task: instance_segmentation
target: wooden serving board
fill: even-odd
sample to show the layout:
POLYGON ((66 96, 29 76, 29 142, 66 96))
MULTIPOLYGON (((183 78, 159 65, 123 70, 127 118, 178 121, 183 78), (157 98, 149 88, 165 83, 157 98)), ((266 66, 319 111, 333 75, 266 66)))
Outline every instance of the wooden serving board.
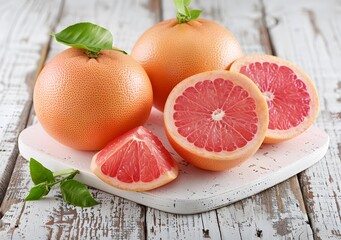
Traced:
POLYGON ((29 127, 22 131, 19 137, 19 150, 23 157, 28 160, 33 157, 49 169, 56 171, 68 168, 79 169, 81 173, 75 177, 88 185, 147 206, 168 212, 186 214, 198 213, 218 208, 232 203, 260 192, 285 180, 318 162, 326 154, 329 143, 329 136, 319 128, 313 127, 294 139, 283 143, 262 146, 255 155, 239 166, 223 172, 213 172, 201 170, 190 165, 177 155, 168 142, 163 129, 163 120, 162 113, 153 109, 150 117, 145 126, 156 134, 178 162, 180 167, 179 177, 171 183, 157 189, 145 192, 132 192, 117 189, 103 182, 90 171, 90 161, 95 152, 78 151, 65 146, 52 139, 43 129, 39 123, 29 127))

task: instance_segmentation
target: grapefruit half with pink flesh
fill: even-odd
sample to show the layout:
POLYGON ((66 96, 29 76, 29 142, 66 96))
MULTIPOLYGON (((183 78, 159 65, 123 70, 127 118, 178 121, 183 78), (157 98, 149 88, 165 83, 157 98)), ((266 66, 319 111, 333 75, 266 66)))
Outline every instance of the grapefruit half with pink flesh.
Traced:
POLYGON ((140 191, 147 191, 164 185, 175 179, 178 175, 178 166, 176 162, 162 144, 160 140, 147 128, 141 126, 131 130, 110 142, 106 147, 94 155, 91 164, 91 169, 93 173, 103 181, 112 186, 123 190, 140 191))
POLYGON ((314 85, 306 73, 301 69, 289 61, 270 55, 250 55, 236 60, 229 70, 233 71, 240 72, 255 82, 267 101, 269 113, 269 124, 267 133, 264 142, 269 143, 274 143, 287 140, 297 136, 310 127, 316 119, 318 112, 318 96, 314 85))
POLYGON ((265 99, 255 84, 248 78, 241 74, 220 70, 206 72, 191 76, 178 84, 171 92, 166 102, 164 112, 164 121, 166 134, 171 144, 178 154, 193 165, 206 170, 218 171, 228 169, 238 165, 250 157, 258 150, 264 139, 268 124, 268 113, 265 99))

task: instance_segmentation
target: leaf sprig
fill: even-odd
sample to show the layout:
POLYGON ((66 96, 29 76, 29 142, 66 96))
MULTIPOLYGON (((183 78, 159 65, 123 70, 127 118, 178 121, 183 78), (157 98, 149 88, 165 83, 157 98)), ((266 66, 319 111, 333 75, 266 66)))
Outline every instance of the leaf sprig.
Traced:
POLYGON ((177 19, 178 23, 186 23, 192 20, 199 18, 202 12, 202 10, 189 10, 188 8, 191 3, 191 0, 174 0, 174 4, 177 10, 177 19))
POLYGON ((82 22, 70 26, 58 33, 51 33, 52 36, 55 37, 56 41, 68 46, 76 48, 86 49, 88 57, 94 58, 98 57, 102 50, 113 50, 121 52, 127 54, 126 52, 117 48, 113 47, 113 37, 110 31, 100 26, 87 22, 82 22))
POLYGON ((53 173, 52 171, 46 168, 40 163, 31 157, 30 162, 30 172, 31 178, 35 186, 31 188, 29 193, 25 200, 25 201, 40 200, 49 193, 51 189, 54 185, 59 184, 61 189, 63 200, 75 206, 86 207, 90 207, 99 203, 95 200, 94 200, 89 191, 86 185, 78 181, 73 179, 76 175, 80 173, 79 170, 69 169, 53 173))

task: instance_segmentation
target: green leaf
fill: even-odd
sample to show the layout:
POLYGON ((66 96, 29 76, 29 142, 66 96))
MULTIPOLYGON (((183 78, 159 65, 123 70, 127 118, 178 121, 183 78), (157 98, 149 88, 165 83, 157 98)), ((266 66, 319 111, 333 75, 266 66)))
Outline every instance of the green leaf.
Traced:
POLYGON ((189 11, 188 7, 185 6, 184 9, 185 7, 186 17, 190 17, 190 9, 189 11))
POLYGON ((191 20, 195 20, 195 19, 199 18, 202 12, 202 10, 190 10, 190 12, 191 20))
POLYGON ((183 15, 186 15, 186 11, 185 7, 184 0, 174 0, 174 4, 177 10, 177 12, 183 15))
POLYGON ((25 201, 39 200, 40 199, 44 196, 48 194, 50 190, 50 188, 45 184, 47 183, 41 183, 37 185, 30 189, 30 191, 28 195, 25 199, 25 201))
POLYGON ((183 0, 183 3, 185 7, 187 7, 191 4, 191 0, 183 0))
POLYGON ((68 179, 68 180, 63 181, 60 186, 61 188, 62 194, 64 201, 65 201, 76 206, 85 207, 90 207, 95 205, 99 203, 95 200, 93 198, 88 190, 87 186, 84 184, 72 179, 68 179))
POLYGON ((113 44, 113 37, 111 33, 106 29, 97 25, 91 23, 85 22, 81 22, 83 23, 78 23, 70 26, 60 32, 55 34, 53 32, 52 34, 56 39, 59 42, 72 47, 86 49, 92 52, 98 53, 102 50, 112 50, 113 44))
POLYGON ((30 172, 31 178, 34 183, 34 184, 38 184, 46 182, 51 183, 55 181, 53 174, 49 169, 45 168, 42 164, 35 160, 36 159, 31 158, 30 161, 30 172))

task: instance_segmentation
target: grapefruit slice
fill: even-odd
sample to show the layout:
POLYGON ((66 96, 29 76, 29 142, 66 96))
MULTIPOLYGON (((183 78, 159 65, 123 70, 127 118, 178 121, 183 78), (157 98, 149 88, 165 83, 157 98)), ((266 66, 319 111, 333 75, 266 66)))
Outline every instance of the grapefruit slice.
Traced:
POLYGON ((228 169, 240 164, 251 156, 257 151, 264 139, 268 124, 268 114, 266 102, 262 94, 254 83, 249 79, 241 74, 220 70, 197 74, 185 79, 173 88, 166 102, 164 112, 164 121, 166 134, 171 144, 178 154, 193 165, 206 170, 218 171, 228 169))
POLYGON ((236 60, 229 70, 233 71, 240 72, 255 82, 263 94, 267 101, 269 113, 269 124, 267 133, 264 142, 269 143, 274 143, 287 140, 297 136, 303 132, 311 126, 316 118, 318 113, 318 96, 315 88, 312 82, 305 72, 292 63, 283 59, 269 55, 250 55, 236 60))
POLYGON ((176 162, 164 147, 159 139, 149 130, 140 126, 116 138, 94 156, 91 162, 91 169, 93 173, 103 181, 112 186, 123 190, 140 191, 145 191, 153 189, 163 185, 175 179, 178 175, 178 166, 176 162))

